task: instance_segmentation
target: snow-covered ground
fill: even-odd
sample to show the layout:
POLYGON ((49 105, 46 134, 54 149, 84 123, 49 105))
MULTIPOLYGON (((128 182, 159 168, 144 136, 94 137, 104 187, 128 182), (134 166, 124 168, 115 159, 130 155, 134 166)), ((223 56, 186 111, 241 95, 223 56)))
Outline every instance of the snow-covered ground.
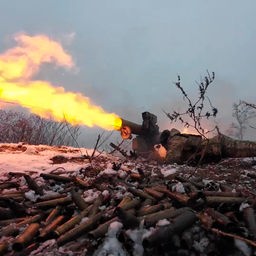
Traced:
POLYGON ((0 144, 0 177, 9 172, 42 173, 40 172, 48 173, 57 168, 60 167, 65 169, 67 173, 72 172, 80 168, 89 161, 85 159, 84 163, 77 161, 68 161, 65 163, 53 164, 52 157, 60 155, 69 159, 73 157, 80 157, 83 155, 91 155, 93 151, 92 149, 65 147, 66 146, 58 147, 54 147, 43 145, 29 145, 21 143, 19 144, 0 144))

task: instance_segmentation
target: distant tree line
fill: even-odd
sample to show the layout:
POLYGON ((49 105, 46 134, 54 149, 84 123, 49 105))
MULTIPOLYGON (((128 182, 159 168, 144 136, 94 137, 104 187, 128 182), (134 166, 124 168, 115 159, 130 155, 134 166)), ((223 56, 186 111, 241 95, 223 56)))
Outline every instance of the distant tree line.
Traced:
POLYGON ((62 145, 72 146, 76 146, 76 141, 79 135, 80 131, 79 132, 80 126, 73 126, 66 122, 57 122, 52 120, 41 118, 40 116, 33 114, 28 114, 20 112, 9 110, 0 110, 0 143, 12 143, 25 142, 29 144, 40 145, 38 144, 51 145, 55 145, 59 146, 62 145))
POLYGON ((232 116, 233 116, 235 120, 231 125, 229 132, 231 136, 235 137, 241 140, 243 140, 246 132, 248 128, 255 129, 256 129, 255 123, 256 113, 256 105, 245 101, 240 100, 238 103, 234 103, 233 106, 233 111, 232 116))

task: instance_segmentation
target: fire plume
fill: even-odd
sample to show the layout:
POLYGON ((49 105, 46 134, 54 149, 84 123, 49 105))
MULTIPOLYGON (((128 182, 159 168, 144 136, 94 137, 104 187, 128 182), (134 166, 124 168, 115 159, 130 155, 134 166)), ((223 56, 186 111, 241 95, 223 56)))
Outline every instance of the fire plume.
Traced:
POLYGON ((122 119, 113 113, 108 113, 102 108, 92 103, 90 99, 80 93, 76 93, 67 91, 62 87, 53 86, 49 81, 32 80, 33 76, 39 71, 40 66, 44 63, 53 63, 56 65, 64 67, 68 69, 74 66, 72 58, 62 47, 61 44, 43 35, 31 36, 21 34, 15 37, 18 46, 10 49, 0 55, 0 100, 9 102, 16 103, 28 109, 33 113, 45 118, 52 118, 57 121, 66 121, 74 125, 85 125, 90 127, 97 126, 107 130, 120 129, 122 124, 122 119))

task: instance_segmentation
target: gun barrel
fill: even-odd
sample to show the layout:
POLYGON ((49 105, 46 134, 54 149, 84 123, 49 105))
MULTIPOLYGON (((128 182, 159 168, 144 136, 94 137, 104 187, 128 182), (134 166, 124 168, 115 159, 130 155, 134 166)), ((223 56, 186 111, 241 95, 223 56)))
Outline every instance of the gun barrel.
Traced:
POLYGON ((122 124, 119 130, 120 130, 122 138, 125 139, 131 139, 131 135, 133 134, 137 135, 141 135, 144 137, 153 137, 159 134, 159 128, 157 125, 157 117, 154 115, 148 112, 143 112, 142 114, 142 118, 143 120, 142 125, 126 120, 121 118, 122 122, 122 124))
POLYGON ((141 135, 143 134, 142 127, 142 125, 137 124, 133 122, 123 119, 122 120, 122 125, 121 130, 124 127, 128 127, 132 130, 131 131, 132 134, 141 135))

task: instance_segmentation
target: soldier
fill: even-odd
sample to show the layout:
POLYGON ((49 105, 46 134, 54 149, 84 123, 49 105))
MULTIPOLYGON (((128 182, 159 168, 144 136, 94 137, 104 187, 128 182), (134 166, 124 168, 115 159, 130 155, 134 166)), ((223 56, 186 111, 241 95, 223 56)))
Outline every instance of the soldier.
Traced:
POLYGON ((215 162, 228 157, 251 157, 256 156, 256 142, 236 140, 229 137, 225 135, 220 133, 216 136, 210 139, 206 139, 199 135, 188 134, 184 134, 175 129, 163 131, 160 136, 160 143, 165 147, 167 151, 165 161, 167 163, 176 163, 180 164, 184 163, 193 164, 205 162, 215 162))

